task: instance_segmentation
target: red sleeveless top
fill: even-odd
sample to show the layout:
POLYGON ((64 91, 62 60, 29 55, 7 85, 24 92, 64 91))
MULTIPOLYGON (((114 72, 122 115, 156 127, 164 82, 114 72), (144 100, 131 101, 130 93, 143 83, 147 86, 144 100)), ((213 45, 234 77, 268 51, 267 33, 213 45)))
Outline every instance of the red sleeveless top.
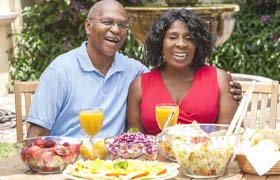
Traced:
MULTIPOLYGON (((218 114, 219 96, 219 87, 217 77, 217 73, 216 68, 208 65, 205 65, 199 69, 195 73, 194 78, 192 82, 192 85, 188 92, 183 98, 179 105, 179 114, 178 123, 184 124, 188 124, 195 120, 199 123, 216 123, 216 119, 218 114)), ((158 126, 155 117, 155 105, 159 103, 175 103, 171 97, 165 85, 159 70, 155 69, 147 73, 141 74, 142 100, 140 105, 141 111, 141 117, 142 123, 148 134, 156 135, 161 131, 158 126)))

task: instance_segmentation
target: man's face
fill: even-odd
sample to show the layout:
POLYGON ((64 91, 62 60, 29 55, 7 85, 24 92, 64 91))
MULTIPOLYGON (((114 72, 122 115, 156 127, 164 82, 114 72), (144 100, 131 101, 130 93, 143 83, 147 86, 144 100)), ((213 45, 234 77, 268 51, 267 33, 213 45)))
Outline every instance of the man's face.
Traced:
POLYGON ((88 44, 95 52, 102 56, 106 56, 113 57, 117 51, 122 45, 126 39, 127 31, 127 24, 126 13, 123 7, 119 6, 115 4, 111 4, 110 6, 101 6, 97 12, 93 15, 88 18, 85 23, 86 31, 88 35, 88 44))

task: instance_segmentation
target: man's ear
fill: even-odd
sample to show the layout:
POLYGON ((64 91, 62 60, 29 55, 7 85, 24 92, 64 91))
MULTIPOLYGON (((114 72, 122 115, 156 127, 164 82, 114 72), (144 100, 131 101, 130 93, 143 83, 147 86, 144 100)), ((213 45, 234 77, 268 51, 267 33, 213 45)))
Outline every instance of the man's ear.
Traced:
POLYGON ((88 35, 90 34, 90 30, 91 24, 89 21, 89 20, 86 19, 84 23, 85 28, 87 36, 88 35))

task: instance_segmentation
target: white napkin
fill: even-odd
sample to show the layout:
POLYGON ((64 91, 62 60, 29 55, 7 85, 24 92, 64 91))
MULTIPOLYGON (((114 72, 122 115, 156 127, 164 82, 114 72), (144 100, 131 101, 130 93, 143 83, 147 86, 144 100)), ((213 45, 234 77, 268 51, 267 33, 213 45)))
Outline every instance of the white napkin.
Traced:
POLYGON ((236 153, 245 155, 247 159, 254 168, 258 174, 260 176, 264 174, 270 170, 280 159, 280 151, 278 151, 278 149, 277 144, 276 144, 271 140, 264 139, 254 146, 251 145, 248 139, 245 138, 239 145, 240 145, 236 153))
POLYGON ((248 162, 249 161, 256 171, 260 176, 264 174, 270 170, 280 159, 280 153, 279 151, 275 151, 271 149, 271 144, 268 142, 264 142, 264 139, 262 143, 262 140, 259 144, 253 147, 249 147, 248 150, 246 150, 245 154, 247 158, 248 162), (262 147, 258 146, 258 145, 263 143, 262 147))

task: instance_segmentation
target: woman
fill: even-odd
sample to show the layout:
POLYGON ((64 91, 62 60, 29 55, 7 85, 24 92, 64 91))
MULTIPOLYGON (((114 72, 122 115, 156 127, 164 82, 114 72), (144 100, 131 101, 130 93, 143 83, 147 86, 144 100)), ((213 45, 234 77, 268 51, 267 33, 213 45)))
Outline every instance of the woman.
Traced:
POLYGON ((206 58, 210 56, 213 48, 213 44, 211 35, 208 31, 206 24, 196 15, 190 11, 185 9, 172 9, 159 17, 154 23, 145 43, 145 59, 151 63, 155 68, 149 72, 142 75, 131 84, 129 89, 127 115, 128 128, 137 128, 141 131, 150 134, 158 134, 160 131, 155 118, 155 105, 161 103, 176 103, 179 107, 179 114, 178 123, 191 123, 195 120, 199 123, 212 123, 229 124, 237 108, 238 104, 232 97, 229 91, 229 83, 231 76, 222 70, 205 64, 206 58))

